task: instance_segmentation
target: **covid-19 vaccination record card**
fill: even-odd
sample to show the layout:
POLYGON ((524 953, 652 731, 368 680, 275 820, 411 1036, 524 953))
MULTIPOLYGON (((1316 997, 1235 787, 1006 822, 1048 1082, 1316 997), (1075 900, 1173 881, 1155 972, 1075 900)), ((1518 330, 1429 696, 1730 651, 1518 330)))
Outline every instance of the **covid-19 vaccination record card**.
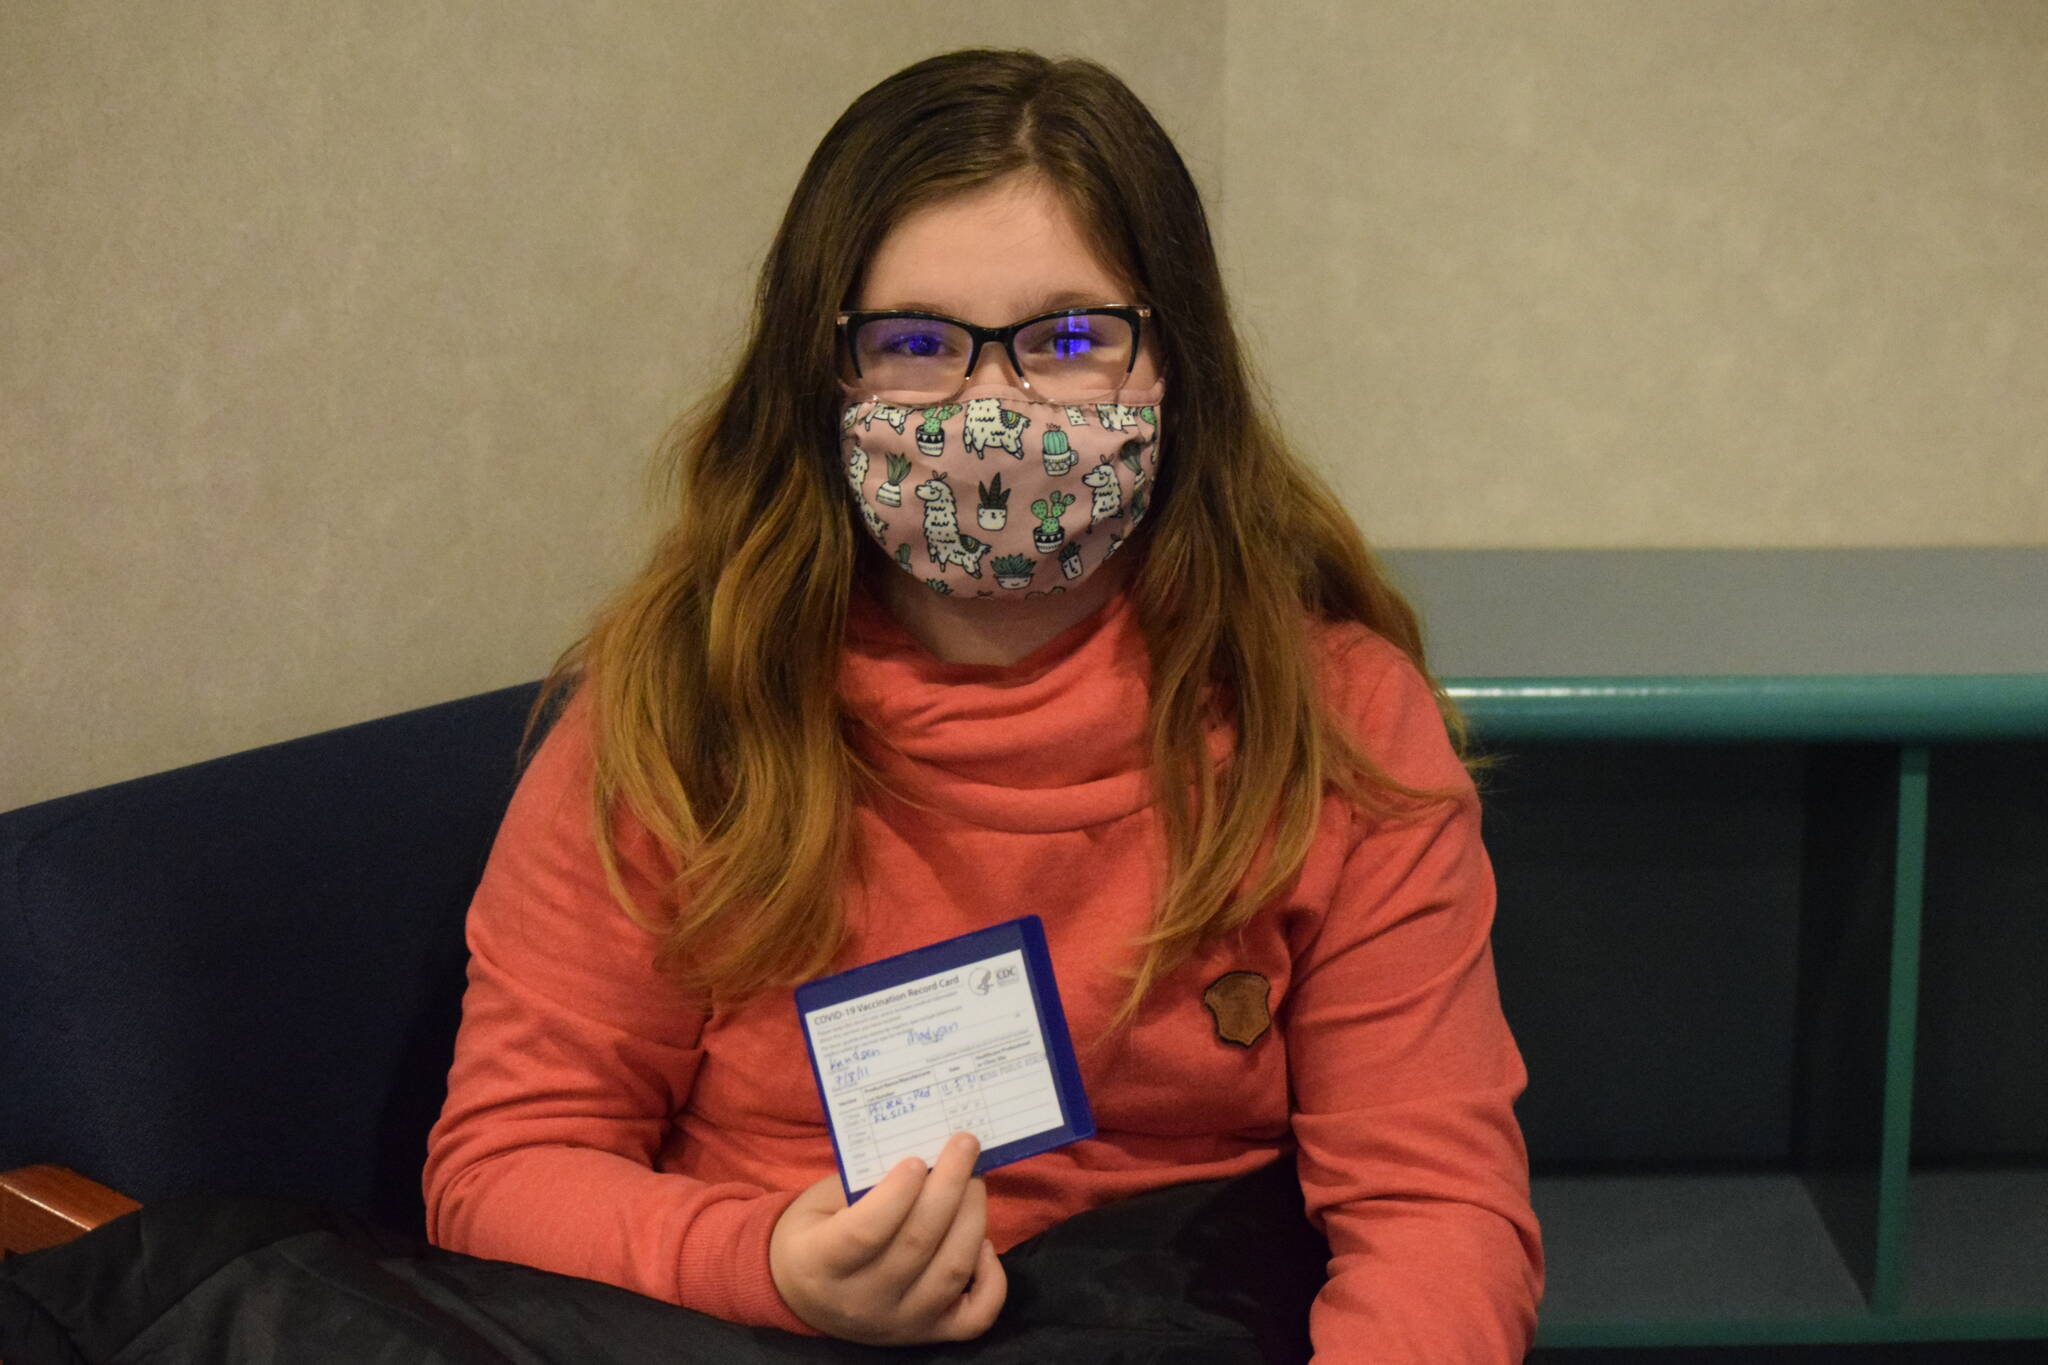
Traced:
POLYGON ((795 990, 797 1009, 849 1202, 854 1201, 907 1155, 933 1163, 953 1132, 971 1131, 982 1145, 975 1169, 981 1172, 1094 1135, 1094 1122, 1079 1075, 1040 920, 1034 914, 803 984, 795 990))

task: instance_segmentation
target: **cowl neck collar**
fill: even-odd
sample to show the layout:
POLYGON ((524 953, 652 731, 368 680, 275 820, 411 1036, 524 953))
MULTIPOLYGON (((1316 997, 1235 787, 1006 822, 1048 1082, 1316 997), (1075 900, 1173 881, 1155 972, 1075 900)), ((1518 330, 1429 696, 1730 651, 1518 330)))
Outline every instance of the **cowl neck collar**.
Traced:
POLYGON ((865 583, 855 583, 850 596, 839 688, 857 723, 852 733, 862 755, 907 796, 978 826, 1023 832, 1077 830, 1123 818, 1150 804, 1145 736, 1150 672, 1149 656, 1128 587, 1028 654, 1009 664, 951 663, 935 656, 896 618, 865 583))

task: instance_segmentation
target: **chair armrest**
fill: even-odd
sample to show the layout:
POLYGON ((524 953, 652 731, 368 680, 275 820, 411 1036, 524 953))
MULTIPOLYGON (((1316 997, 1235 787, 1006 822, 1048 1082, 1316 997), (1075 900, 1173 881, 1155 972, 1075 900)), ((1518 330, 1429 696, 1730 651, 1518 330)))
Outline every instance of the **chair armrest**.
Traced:
POLYGON ((0 1173, 0 1252, 26 1253, 66 1242, 141 1206, 138 1202, 62 1166, 34 1165, 0 1173))

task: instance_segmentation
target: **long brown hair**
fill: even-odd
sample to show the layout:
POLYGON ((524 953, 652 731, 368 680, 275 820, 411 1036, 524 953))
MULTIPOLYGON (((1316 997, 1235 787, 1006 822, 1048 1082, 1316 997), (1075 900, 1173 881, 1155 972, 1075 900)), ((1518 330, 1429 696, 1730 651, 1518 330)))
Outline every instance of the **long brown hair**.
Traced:
MULTIPOLYGON (((1213 938, 1243 925, 1297 875, 1331 787, 1371 812, 1446 795, 1402 786, 1358 749, 1319 697, 1310 617, 1361 622, 1425 665, 1417 620, 1327 486, 1283 443, 1234 332, 1202 203, 1173 143, 1133 92, 1100 64, 1021 51, 965 50, 918 61, 860 95, 824 137, 801 176, 761 272, 750 333, 733 375, 671 429, 662 449, 674 519, 642 569, 600 608, 588 633, 560 655, 533 709, 536 721, 564 688, 588 692, 594 756, 592 814, 607 881, 626 913, 661 935, 660 964, 691 992, 729 1003, 824 971, 845 941, 839 890, 862 786, 880 779, 858 756, 836 687, 851 585, 867 559, 834 458, 839 405, 833 316, 854 299, 864 264, 895 223, 915 208, 1022 173, 1039 176, 1064 195, 1098 253, 1156 310, 1170 403, 1153 506, 1129 585, 1153 666, 1148 736, 1169 872, 1150 932, 1134 945, 1127 1020, 1150 984, 1213 938), (662 907, 636 906, 618 872, 615 821, 635 817, 675 860, 673 893, 662 907), (1237 749, 1217 772, 1201 738, 1218 716, 1235 725, 1237 749)), ((1439 686, 1438 705, 1462 755, 1464 723, 1439 686)))

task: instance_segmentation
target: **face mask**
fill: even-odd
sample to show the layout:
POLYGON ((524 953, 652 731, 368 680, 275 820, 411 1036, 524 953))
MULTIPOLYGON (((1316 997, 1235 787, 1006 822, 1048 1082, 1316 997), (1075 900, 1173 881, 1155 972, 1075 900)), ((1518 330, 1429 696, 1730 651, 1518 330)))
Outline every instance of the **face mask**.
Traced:
POLYGON ((841 465, 866 529, 899 566, 942 594, 1002 601, 1039 597, 1075 586, 1114 555, 1145 514, 1156 482, 1161 384, 1116 403, 1063 405, 1022 397, 1016 389, 972 388, 940 405, 898 406, 842 385, 848 401, 841 418, 841 465))

